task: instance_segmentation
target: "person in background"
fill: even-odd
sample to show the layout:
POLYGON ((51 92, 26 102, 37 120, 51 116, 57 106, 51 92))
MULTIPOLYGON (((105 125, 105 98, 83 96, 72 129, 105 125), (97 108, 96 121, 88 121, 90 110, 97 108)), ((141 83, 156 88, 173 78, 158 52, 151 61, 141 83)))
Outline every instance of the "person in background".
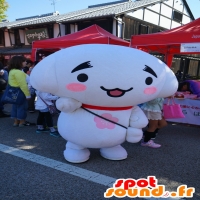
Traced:
POLYGON ((8 80, 8 72, 5 70, 4 69, 3 65, 0 61, 0 118, 6 117, 10 117, 10 115, 6 114, 4 111, 4 106, 1 101, 2 95, 3 97, 3 92, 6 88, 8 80))
MULTIPOLYGON (((26 75, 27 73, 29 70, 29 69, 26 65, 22 70, 26 75)), ((26 61, 25 60, 25 62, 26 62, 26 61)))
POLYGON ((26 80, 26 75, 22 70, 23 66, 24 68, 26 64, 26 59, 22 56, 15 56, 11 58, 9 65, 9 69, 8 84, 11 86, 15 87, 19 87, 22 91, 26 97, 26 98, 23 103, 24 104, 19 105, 15 105, 15 104, 12 105, 11 118, 15 119, 14 120, 14 122, 13 126, 18 127, 16 126, 22 127, 31 125, 25 121, 25 120, 27 116, 27 111, 28 105, 27 100, 31 99, 30 98, 30 94, 26 80))
MULTIPOLYGON (((28 109, 29 113, 34 113, 35 111, 35 100, 36 96, 35 89, 31 86, 30 82, 28 83, 29 89, 31 96, 30 100, 28 102, 28 109)), ((29 71, 27 73, 30 77, 31 73, 31 72, 36 64, 39 62, 37 61, 33 62, 31 61, 33 64, 29 67, 29 71)))
POLYGON ((33 61, 27 60, 26 61, 26 65, 22 68, 23 72, 27 74, 27 73, 29 70, 30 63, 28 63, 33 61))
POLYGON ((28 71, 26 72, 29 76, 32 69, 34 66, 34 62, 30 60, 27 60, 27 65, 26 66, 28 70, 28 71))
POLYGON ((4 68, 5 72, 6 70, 9 75, 9 70, 8 66, 9 60, 4 67, 3 70, 4 68))
POLYGON ((26 73, 30 75, 32 70, 33 70, 33 68, 37 65, 39 61, 36 61, 32 62, 31 60, 32 64, 29 68, 29 71, 26 73))
POLYGON ((8 81, 8 72, 5 70, 3 65, 1 61, 0 63, 0 74, 1 78, 3 78, 7 83, 8 81))
POLYGON ((190 83, 188 82, 182 82, 184 83, 180 83, 178 89, 179 92, 187 92, 191 94, 192 94, 192 92, 190 88, 190 83))
POLYGON ((35 107, 37 108, 35 109, 40 111, 39 112, 37 120, 37 127, 36 133, 50 132, 50 135, 56 137, 60 137, 60 135, 56 129, 54 128, 52 115, 50 113, 48 108, 46 104, 50 105, 54 104, 52 102, 52 100, 56 100, 59 98, 56 96, 52 95, 52 94, 39 91, 36 90, 37 99, 35 107), (50 131, 43 126, 46 125, 49 127, 50 131))
POLYGON ((177 70, 176 74, 175 75, 177 79, 178 82, 180 82, 182 78, 182 74, 181 70, 177 70))
POLYGON ((141 108, 144 112, 149 121, 148 127, 147 130, 145 130, 143 134, 143 138, 141 142, 141 146, 153 148, 157 148, 161 147, 161 145, 154 142, 152 139, 155 139, 159 129, 163 128, 163 127, 167 126, 167 122, 166 121, 162 115, 162 111, 163 107, 164 98, 157 98, 155 99, 150 101, 143 104, 142 104, 141 108))

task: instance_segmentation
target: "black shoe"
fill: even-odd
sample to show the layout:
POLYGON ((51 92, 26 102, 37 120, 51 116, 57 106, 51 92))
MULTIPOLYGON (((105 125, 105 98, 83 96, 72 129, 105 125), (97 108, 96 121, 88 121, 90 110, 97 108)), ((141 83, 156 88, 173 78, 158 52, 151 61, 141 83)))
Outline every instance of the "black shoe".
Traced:
POLYGON ((0 114, 0 118, 10 117, 11 116, 2 112, 0 114))

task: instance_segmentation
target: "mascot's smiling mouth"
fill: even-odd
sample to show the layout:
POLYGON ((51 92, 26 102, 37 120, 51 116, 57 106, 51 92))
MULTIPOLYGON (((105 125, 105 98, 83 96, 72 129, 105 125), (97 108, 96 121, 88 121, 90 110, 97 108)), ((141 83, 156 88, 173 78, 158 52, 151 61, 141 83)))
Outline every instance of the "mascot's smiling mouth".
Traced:
POLYGON ((122 96, 127 92, 131 91, 133 89, 131 86, 131 88, 127 90, 123 90, 118 88, 112 89, 107 89, 102 86, 100 88, 105 91, 106 91, 108 96, 113 97, 121 97, 122 96))

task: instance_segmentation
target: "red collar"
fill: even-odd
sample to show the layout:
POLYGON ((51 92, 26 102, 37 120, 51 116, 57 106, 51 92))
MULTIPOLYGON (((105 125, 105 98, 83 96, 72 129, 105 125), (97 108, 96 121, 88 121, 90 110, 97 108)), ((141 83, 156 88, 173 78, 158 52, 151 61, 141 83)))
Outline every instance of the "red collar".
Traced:
POLYGON ((97 106, 85 104, 83 104, 81 105, 85 108, 99 110, 104 110, 115 111, 124 110, 128 110, 133 108, 133 106, 121 107, 107 107, 97 106))

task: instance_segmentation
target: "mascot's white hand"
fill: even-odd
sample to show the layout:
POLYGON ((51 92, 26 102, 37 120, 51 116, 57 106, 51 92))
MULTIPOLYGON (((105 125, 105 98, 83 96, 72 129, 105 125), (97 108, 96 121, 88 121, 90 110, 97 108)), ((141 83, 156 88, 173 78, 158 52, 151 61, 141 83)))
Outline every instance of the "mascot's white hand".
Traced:
POLYGON ((134 106, 133 110, 132 108, 132 111, 129 122, 129 126, 135 128, 137 128, 141 129, 147 126, 148 122, 148 120, 146 116, 142 110, 137 106, 134 106))
POLYGON ((130 142, 131 143, 136 143, 140 141, 143 135, 143 133, 142 129, 135 128, 129 127, 128 126, 126 137, 126 141, 130 142))
POLYGON ((56 102, 56 105, 57 109, 63 112, 64 112, 68 113, 73 112, 77 109, 81 107, 82 103, 74 99, 70 98, 64 98, 63 97, 59 98, 56 102))
POLYGON ((141 139, 143 135, 143 133, 142 128, 147 126, 148 122, 148 120, 145 115, 143 111, 137 106, 135 106, 132 111, 130 118, 129 126, 127 130, 126 141, 133 143, 139 142, 141 139))

